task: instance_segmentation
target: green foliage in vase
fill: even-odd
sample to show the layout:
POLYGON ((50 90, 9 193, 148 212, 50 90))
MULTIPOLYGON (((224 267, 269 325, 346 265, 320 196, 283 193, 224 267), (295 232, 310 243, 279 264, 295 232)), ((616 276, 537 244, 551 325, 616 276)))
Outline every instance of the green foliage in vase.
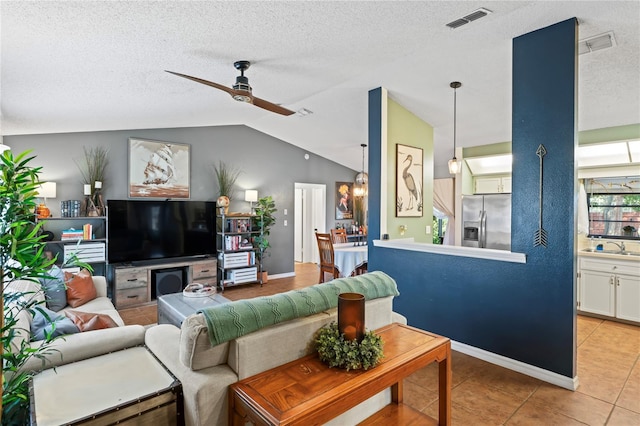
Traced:
POLYGON ((337 322, 333 322, 327 326, 322 328, 317 332, 315 337, 316 349, 319 355, 320 360, 332 367, 337 367, 346 369, 347 371, 361 369, 367 370, 376 366, 383 357, 383 342, 381 337, 372 331, 366 332, 361 342, 353 341, 346 339, 339 332, 337 322))
POLYGON ((104 183, 105 173, 108 162, 108 149, 100 146, 87 149, 86 147, 83 148, 84 152, 84 161, 80 163, 76 162, 81 173, 85 184, 90 184, 92 188, 95 188, 95 182, 98 181, 103 182, 103 189, 104 187, 104 183))
POLYGON ((241 173, 241 170, 227 164, 221 160, 214 166, 214 170, 218 185, 218 197, 223 196, 227 196, 231 202, 234 197, 234 187, 237 179, 241 173))

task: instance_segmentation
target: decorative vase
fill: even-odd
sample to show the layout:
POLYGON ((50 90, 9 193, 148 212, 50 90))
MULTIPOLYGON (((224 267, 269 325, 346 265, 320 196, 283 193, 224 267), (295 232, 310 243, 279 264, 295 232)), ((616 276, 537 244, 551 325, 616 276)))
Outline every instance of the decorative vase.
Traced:
POLYGON ((229 198, 227 196, 223 195, 219 197, 218 198, 216 202, 217 207, 221 209, 221 212, 224 211, 224 214, 227 215, 230 202, 229 198))
POLYGON ((365 299, 364 295, 357 293, 341 293, 338 297, 338 331, 348 340, 356 340, 361 343, 365 333, 365 299))
POLYGON ((50 217, 50 209, 44 204, 39 204, 36 209, 36 213, 37 217, 41 219, 50 217))

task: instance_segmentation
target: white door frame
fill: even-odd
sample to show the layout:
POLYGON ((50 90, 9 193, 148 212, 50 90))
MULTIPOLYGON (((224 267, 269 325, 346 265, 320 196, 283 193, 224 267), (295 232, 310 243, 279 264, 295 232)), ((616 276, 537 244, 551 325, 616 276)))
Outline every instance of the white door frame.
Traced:
POLYGON ((315 238, 315 231, 326 233, 326 184, 295 183, 294 218, 295 218, 294 237, 294 261, 299 262, 311 262, 318 263, 319 260, 318 255, 317 244, 315 238))

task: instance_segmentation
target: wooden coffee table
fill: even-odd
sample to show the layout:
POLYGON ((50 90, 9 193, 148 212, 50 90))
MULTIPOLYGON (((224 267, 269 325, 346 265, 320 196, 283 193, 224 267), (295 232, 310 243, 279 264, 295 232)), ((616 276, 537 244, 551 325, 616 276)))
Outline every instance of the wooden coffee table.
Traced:
POLYGON ((416 419, 422 424, 451 425, 451 343, 447 338, 405 325, 394 323, 376 331, 384 340, 384 357, 381 363, 373 369, 352 371, 328 367, 318 359, 317 355, 310 355, 240 381, 230 386, 229 409, 229 425, 305 425, 325 423, 383 390, 391 386, 393 402, 361 423, 365 425, 384 425, 401 424, 409 418, 416 419), (439 362, 439 419, 435 420, 403 404, 403 379, 434 361, 439 362))

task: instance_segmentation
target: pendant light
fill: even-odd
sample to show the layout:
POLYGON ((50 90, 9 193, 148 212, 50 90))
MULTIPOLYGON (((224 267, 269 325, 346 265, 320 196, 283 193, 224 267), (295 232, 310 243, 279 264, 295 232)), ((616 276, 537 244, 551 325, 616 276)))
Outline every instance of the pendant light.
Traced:
POLYGON ((362 197, 366 195, 366 186, 368 182, 368 174, 364 170, 365 165, 364 161, 365 152, 364 150, 367 146, 367 144, 361 144, 362 150, 362 167, 361 172, 358 173, 355 178, 355 181, 358 186, 354 191, 354 195, 357 196, 362 197))
POLYGON ((450 87, 454 89, 454 120, 453 143, 454 150, 453 154, 453 158, 448 162, 448 166, 450 174, 456 174, 460 173, 461 169, 461 163, 456 157, 456 117, 457 113, 456 109, 457 105, 456 98, 456 89, 463 85, 459 82, 455 81, 450 83, 450 87))

